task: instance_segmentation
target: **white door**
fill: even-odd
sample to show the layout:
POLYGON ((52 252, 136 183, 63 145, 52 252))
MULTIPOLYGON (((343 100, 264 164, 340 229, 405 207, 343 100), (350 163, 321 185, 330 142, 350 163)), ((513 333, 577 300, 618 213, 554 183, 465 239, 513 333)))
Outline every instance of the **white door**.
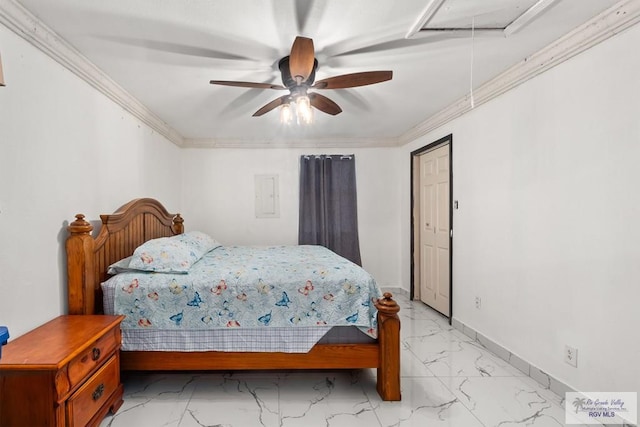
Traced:
POLYGON ((420 227, 419 240, 420 262, 419 270, 420 299, 427 304, 443 314, 449 316, 450 281, 449 254, 450 225, 449 216, 450 203, 449 198, 450 193, 449 148, 448 144, 423 154, 419 158, 419 189, 419 209, 420 227))

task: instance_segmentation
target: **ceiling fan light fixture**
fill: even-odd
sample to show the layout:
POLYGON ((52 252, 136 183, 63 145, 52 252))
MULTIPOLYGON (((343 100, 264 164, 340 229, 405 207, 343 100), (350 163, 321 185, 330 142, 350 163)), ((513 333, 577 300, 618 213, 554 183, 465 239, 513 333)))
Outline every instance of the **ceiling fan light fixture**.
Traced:
POLYGON ((308 96, 303 95, 297 97, 296 102, 296 108, 297 118, 299 123, 308 124, 312 123, 313 119, 313 112, 310 101, 308 96))
POLYGON ((281 106, 280 111, 280 122, 283 124, 288 125, 292 122, 293 116, 293 114, 291 106, 289 103, 286 103, 281 106))

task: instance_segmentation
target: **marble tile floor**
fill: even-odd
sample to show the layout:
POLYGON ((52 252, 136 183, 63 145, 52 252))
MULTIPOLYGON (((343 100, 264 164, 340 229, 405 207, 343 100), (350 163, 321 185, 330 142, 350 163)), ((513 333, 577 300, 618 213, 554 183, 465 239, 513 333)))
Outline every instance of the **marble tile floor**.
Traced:
POLYGON ((226 426, 305 426, 373 427, 380 426, 451 426, 462 427, 561 426, 565 424, 562 399, 449 325, 447 320, 423 304, 398 295, 397 300, 401 307, 401 339, 402 402, 383 402, 375 390, 375 370, 337 371, 295 371, 212 373, 137 373, 124 375, 125 394, 124 403, 116 415, 106 417, 100 427, 163 426, 179 427, 226 426))

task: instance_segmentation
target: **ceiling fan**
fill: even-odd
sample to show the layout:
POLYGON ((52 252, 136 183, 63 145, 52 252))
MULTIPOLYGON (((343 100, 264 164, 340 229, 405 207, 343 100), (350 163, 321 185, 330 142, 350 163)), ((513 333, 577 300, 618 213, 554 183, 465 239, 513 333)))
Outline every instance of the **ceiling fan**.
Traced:
POLYGON ((297 111, 298 119, 307 122, 311 122, 311 106, 330 115, 338 115, 342 110, 334 101, 316 92, 309 92, 309 90, 336 89, 349 88, 374 84, 387 81, 392 79, 392 71, 375 71, 346 74, 315 81, 315 73, 319 63, 315 58, 313 39, 298 36, 293 43, 290 54, 279 61, 278 66, 281 73, 283 85, 265 83, 234 81, 210 80, 211 84, 252 88, 282 90, 288 90, 289 94, 284 95, 268 103, 255 112, 253 116, 260 116, 282 105, 281 116, 281 121, 288 121, 292 118, 291 105, 295 104, 297 111))

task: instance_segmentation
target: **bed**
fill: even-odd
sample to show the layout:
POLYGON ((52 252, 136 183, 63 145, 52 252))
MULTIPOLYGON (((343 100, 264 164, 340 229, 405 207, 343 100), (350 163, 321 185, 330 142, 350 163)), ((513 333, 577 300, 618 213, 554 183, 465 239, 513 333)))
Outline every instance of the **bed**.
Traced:
MULTIPOLYGON (((377 390, 383 400, 392 401, 400 400, 400 323, 398 315, 399 307, 390 293, 384 293, 381 298, 370 301, 375 317, 375 331, 368 331, 377 338, 354 343, 325 343, 321 341, 304 352, 264 351, 214 351, 204 348, 197 348, 189 351, 165 350, 128 350, 125 343, 121 355, 121 369, 135 371, 222 370, 288 370, 311 369, 350 369, 377 368, 377 390)), ((119 208, 114 213, 100 216, 102 224, 96 236, 92 236, 93 226, 80 213, 68 227, 69 234, 66 242, 68 286, 68 305, 70 314, 103 314, 103 284, 113 278, 107 272, 111 265, 132 255, 139 246, 154 239, 184 235, 184 221, 180 214, 170 214, 161 203, 154 199, 145 198, 133 200, 119 208)), ((302 295, 306 290, 300 287, 299 291, 302 295)))

